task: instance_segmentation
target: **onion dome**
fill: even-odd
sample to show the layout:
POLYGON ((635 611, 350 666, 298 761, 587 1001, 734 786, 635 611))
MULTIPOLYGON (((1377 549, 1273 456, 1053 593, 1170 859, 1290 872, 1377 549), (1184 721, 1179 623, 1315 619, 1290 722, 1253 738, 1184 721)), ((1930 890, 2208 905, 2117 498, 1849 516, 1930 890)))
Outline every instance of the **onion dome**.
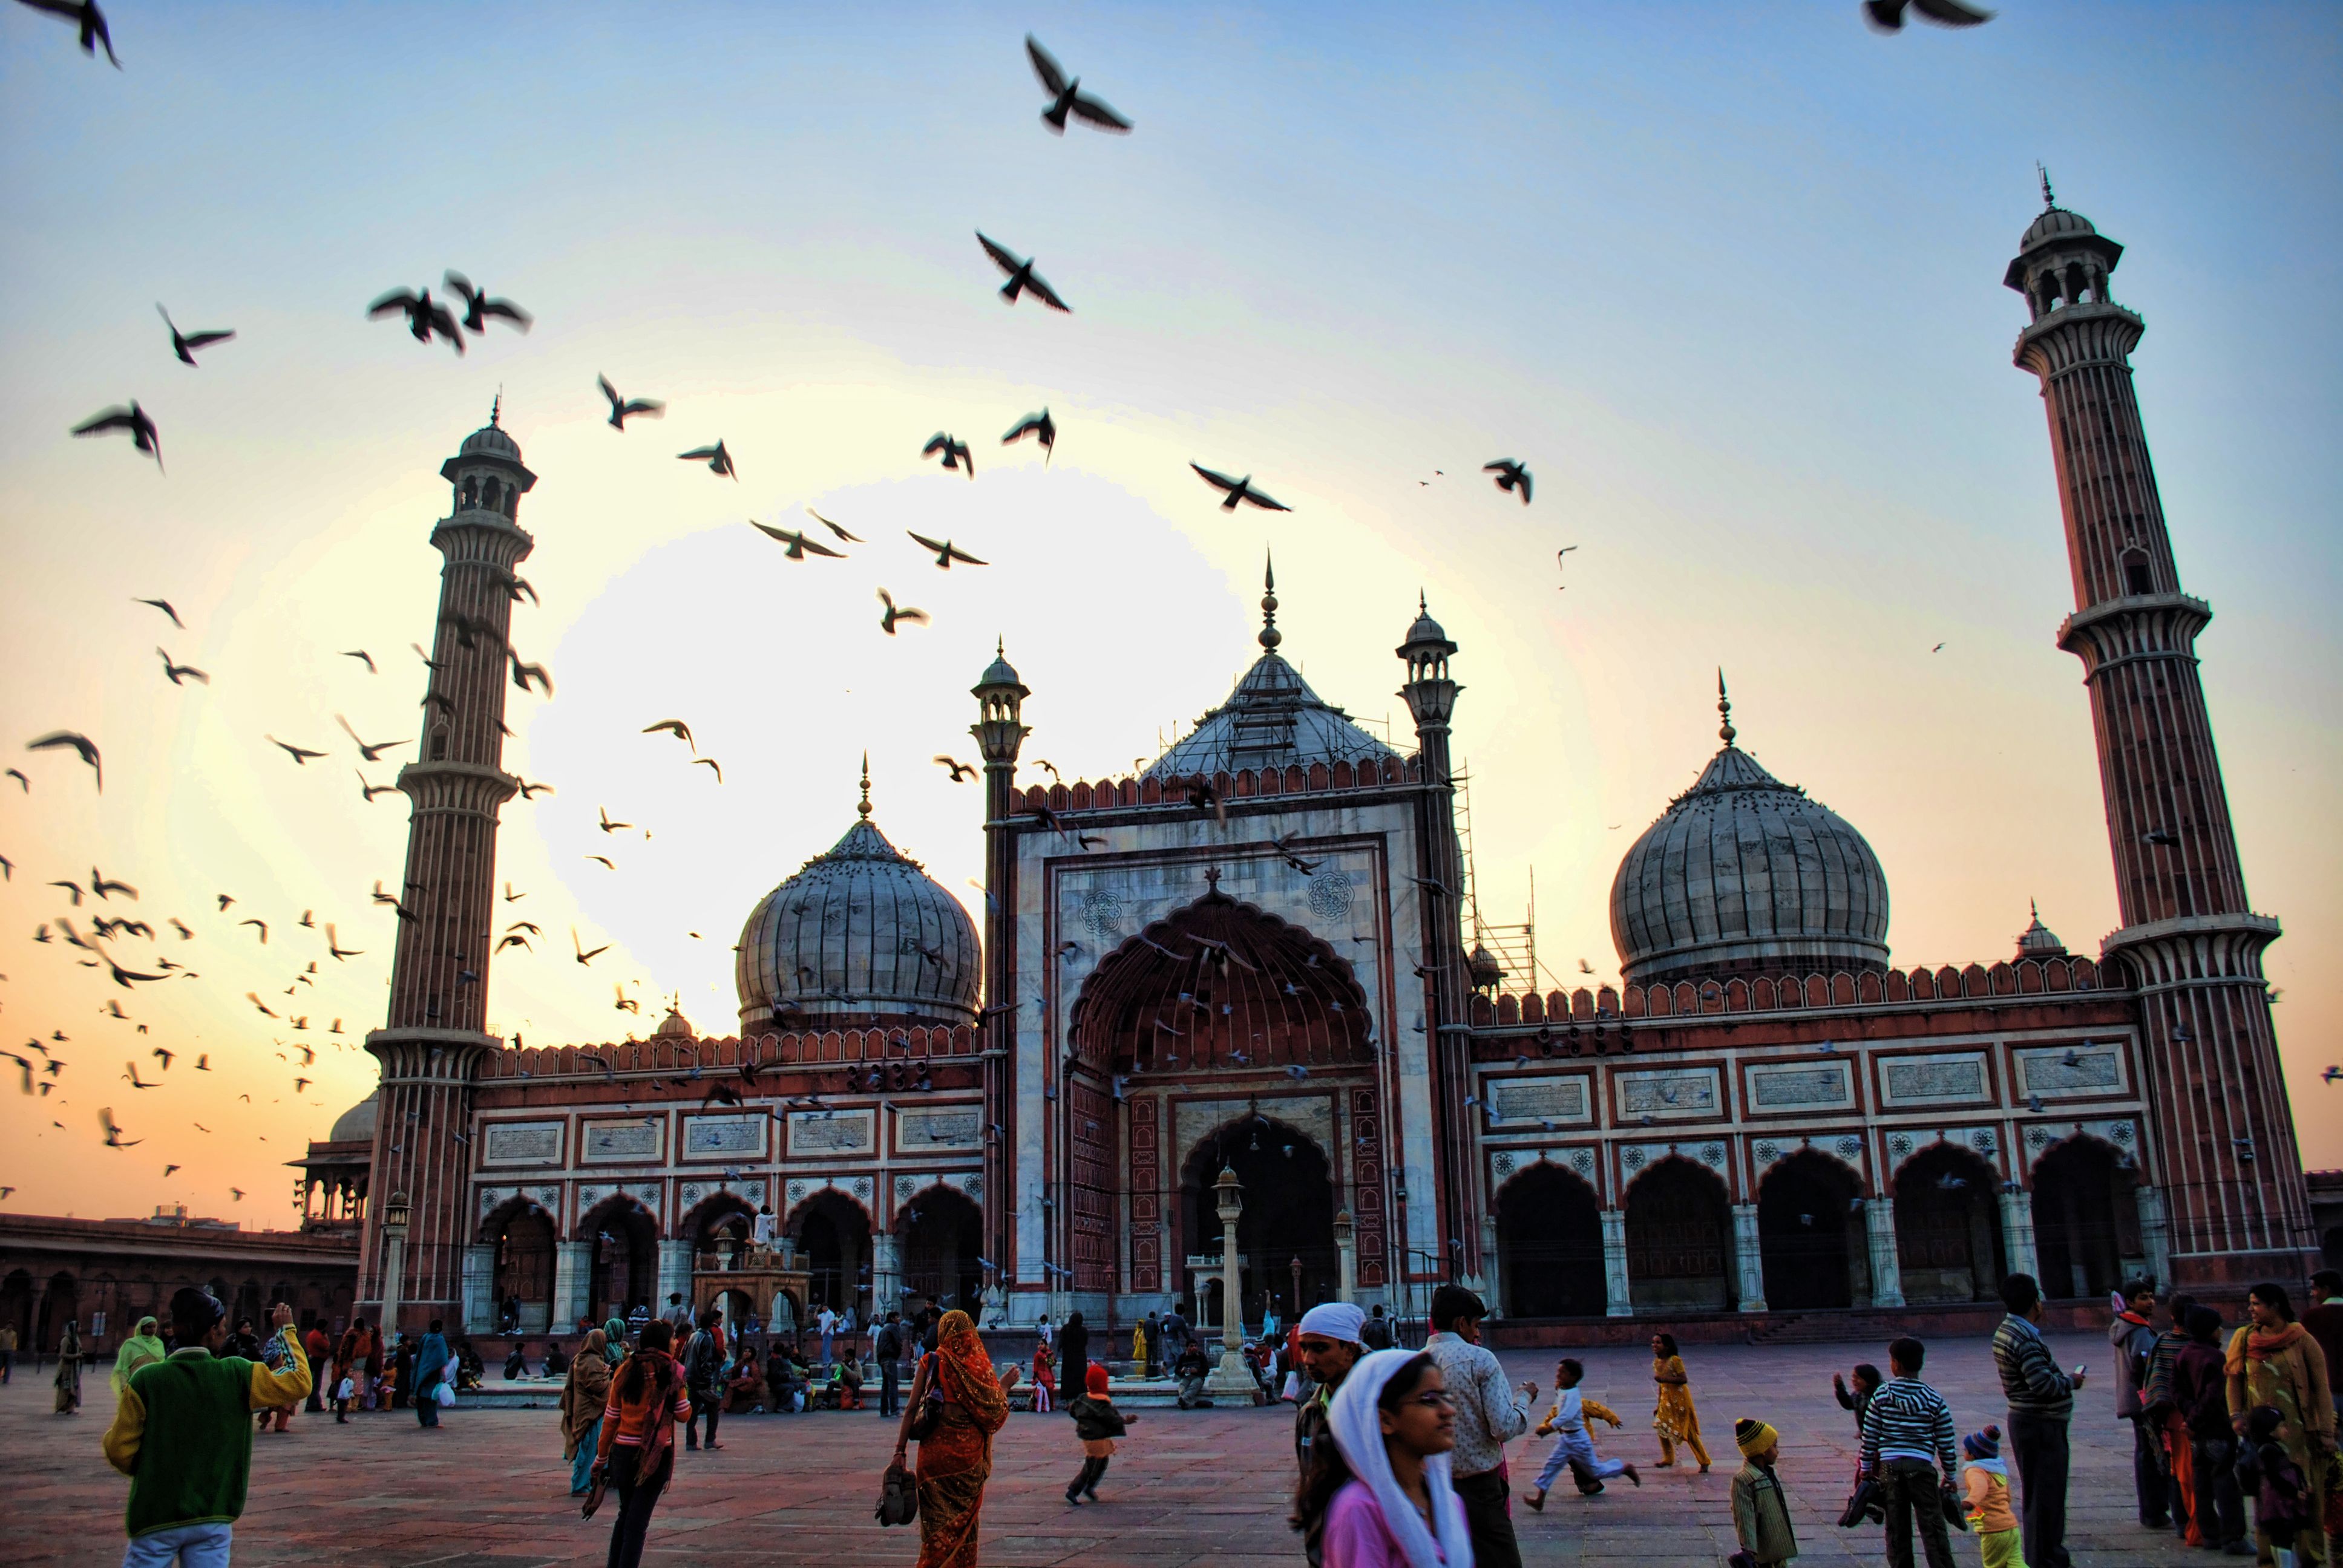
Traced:
POLYGON ((680 1040, 687 1040, 696 1038, 694 1030, 679 1010, 679 1005, 672 1005, 653 1035, 653 1039, 680 1040))
POLYGON ((333 1124, 327 1141, 333 1142, 371 1141, 375 1136, 379 1094, 378 1090, 340 1115, 333 1124))
POLYGON ((1625 981, 1640 984, 1738 971, 1885 969, 1889 894, 1877 857, 1855 829, 1794 785, 1783 784, 1738 748, 1720 675, 1721 738, 1725 744, 1693 786, 1629 849, 1612 889, 1612 928, 1625 981))
POLYGON ((2054 206, 2048 207, 2033 221, 2022 236, 2019 247, 2022 252, 2046 241, 2063 238, 2096 236, 2097 232, 2092 223, 2081 215, 2054 206))
POLYGON ((1483 945, 1476 945, 1469 956, 1467 963, 1471 984, 1475 990, 1493 990, 1502 983, 1507 972, 1502 961, 1483 945))
POLYGON ((863 1022, 875 1016, 900 1021, 947 1024, 972 1022, 977 1015, 980 966, 976 928, 960 902, 893 847, 871 820, 866 759, 858 819, 830 851, 815 858, 759 902, 748 918, 738 950, 736 975, 743 1033, 824 1023, 863 1022))
POLYGON ((1354 723, 1343 710, 1323 701, 1278 650, 1283 636, 1275 626, 1274 572, 1265 574, 1262 630, 1256 636, 1263 653, 1237 682, 1227 701, 1202 716, 1191 732, 1169 748, 1141 777, 1161 780, 1318 763, 1383 761, 1398 754, 1354 723))
POLYGON ((1428 612, 1428 605, 1421 591, 1419 597, 1419 615, 1412 625, 1399 652, 1403 658, 1413 648, 1443 648, 1450 653, 1455 652, 1455 645, 1450 642, 1443 628, 1428 612))
POLYGON ((1005 659, 1005 645, 997 644, 996 658, 986 668, 980 679, 977 689, 991 687, 1022 687, 1017 671, 1005 659))
POLYGON ((2029 900, 2030 925, 2017 939, 2017 958, 2041 960, 2066 956, 2067 950, 2061 940, 2043 925, 2038 917, 2038 908, 2029 900))

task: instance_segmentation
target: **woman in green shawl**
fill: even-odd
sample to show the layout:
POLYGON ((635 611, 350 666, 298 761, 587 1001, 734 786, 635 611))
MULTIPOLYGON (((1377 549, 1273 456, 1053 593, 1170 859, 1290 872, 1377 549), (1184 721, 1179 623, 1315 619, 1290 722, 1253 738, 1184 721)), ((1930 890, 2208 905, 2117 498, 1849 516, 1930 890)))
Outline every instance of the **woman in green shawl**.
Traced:
POLYGON ((607 1364, 614 1368, 623 1360, 626 1353, 627 1325, 623 1319, 614 1316, 605 1322, 602 1331, 605 1337, 603 1352, 607 1364))
POLYGON ((119 1348, 110 1381, 117 1400, 127 1387, 132 1374, 143 1366, 166 1359, 167 1352, 157 1332, 157 1319, 150 1315, 139 1319, 134 1335, 126 1340, 119 1348))

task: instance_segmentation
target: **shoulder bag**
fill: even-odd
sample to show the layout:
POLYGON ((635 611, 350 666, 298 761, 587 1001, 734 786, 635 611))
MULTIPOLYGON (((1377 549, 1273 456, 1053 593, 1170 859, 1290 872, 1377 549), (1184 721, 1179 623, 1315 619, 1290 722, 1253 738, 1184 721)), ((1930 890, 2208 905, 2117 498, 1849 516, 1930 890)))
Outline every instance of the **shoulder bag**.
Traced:
POLYGON ((881 1527, 910 1524, 916 1521, 918 1509, 916 1483, 900 1459, 890 1462, 882 1479, 881 1493, 875 1516, 881 1527))

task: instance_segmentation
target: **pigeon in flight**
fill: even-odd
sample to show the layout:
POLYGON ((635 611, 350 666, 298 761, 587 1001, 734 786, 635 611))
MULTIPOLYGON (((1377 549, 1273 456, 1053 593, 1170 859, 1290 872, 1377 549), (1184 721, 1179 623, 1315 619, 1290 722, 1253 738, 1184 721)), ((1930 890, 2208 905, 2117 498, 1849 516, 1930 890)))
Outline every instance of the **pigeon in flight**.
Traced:
POLYGON ((1252 487, 1250 474, 1236 480, 1192 462, 1191 467, 1209 484, 1227 494, 1220 508, 1233 512, 1241 501, 1262 509, 1291 511, 1290 508, 1252 487))
POLYGON ((116 407, 105 410, 73 428, 71 433, 76 437, 99 435, 116 430, 126 431, 131 435, 136 450, 150 456, 157 462, 158 473, 163 469, 157 428, 135 398, 127 407, 116 407))
POLYGON ((936 554, 936 566, 948 571, 954 561, 970 565, 985 565, 990 564, 958 549, 950 540, 938 541, 907 529, 907 534, 924 548, 936 554))
POLYGON ((360 738, 344 716, 337 713, 335 717, 337 721, 356 744, 364 759, 369 763, 378 761, 382 752, 392 747, 407 743, 404 739, 382 743, 367 743, 360 738))
POLYGON ((361 649, 357 650, 343 650, 339 656, 356 658, 364 663, 370 674, 377 673, 376 666, 369 653, 361 649))
POLYGON ((576 954, 576 961, 582 966, 589 965, 592 959, 608 950, 610 944, 605 944, 590 950, 583 950, 576 930, 573 925, 573 948, 576 954))
POLYGON ((534 320, 530 314, 507 299, 492 297, 474 286, 465 276, 451 269, 443 276, 446 286, 464 301, 468 311, 461 325, 475 335, 485 335, 488 317, 500 317, 510 321, 525 334, 534 320))
POLYGON ((273 736, 265 734, 264 739, 284 750, 300 766, 305 766, 307 759, 324 758, 327 753, 306 749, 276 739, 273 736))
POLYGON ((1506 457, 1484 465, 1483 471, 1496 474, 1495 484, 1500 490, 1517 492, 1523 506, 1530 504, 1533 484, 1532 476, 1523 464, 1506 457))
POLYGON ((611 427, 623 432, 626 419, 633 416, 663 417, 665 404, 661 401, 643 398, 623 399, 606 377, 598 376, 598 385, 611 407, 608 423, 611 427))
POLYGON ((979 769, 973 766, 962 764, 947 755, 939 754, 932 759, 935 763, 945 767, 949 770, 950 781, 956 784, 976 776, 979 769))
POLYGON ((153 598, 134 598, 133 602, 144 604, 159 609, 170 618, 176 628, 184 629, 184 623, 177 615, 174 607, 166 600, 153 598))
POLYGON ((957 438, 939 430, 922 448, 922 457, 941 452, 942 467, 947 469, 963 469, 967 477, 972 480, 974 474, 972 457, 967 446, 957 438))
POLYGON ((640 731, 645 734, 663 732, 671 734, 682 741, 696 753, 696 746, 688 725, 679 719, 669 719, 657 722, 640 731))
POLYGON ((208 685, 210 678, 207 673, 191 666, 176 665, 167 651, 158 646, 156 651, 162 659, 166 676, 175 685, 184 684, 183 678, 192 678, 201 684, 208 685))
POLYGON ((395 784, 390 786, 372 786, 360 772, 358 776, 362 785, 362 798, 365 803, 370 804, 373 799, 379 795, 399 792, 399 787, 395 784))
POLYGON ((370 319, 392 314, 405 314, 410 333, 417 342, 427 344, 435 332, 448 341, 459 357, 465 350, 464 337, 458 322, 445 306, 433 301, 427 288, 421 290, 397 289, 386 293, 370 305, 367 313, 370 319))
POLYGON ((750 519, 752 526, 784 545, 787 558, 793 560, 802 560, 809 554, 834 558, 844 558, 844 553, 831 549, 806 537, 803 533, 766 525, 750 519))
POLYGON ((1013 444, 1030 434, 1035 437, 1045 454, 1045 467, 1052 457, 1057 429, 1049 409, 1046 406, 1040 413, 1030 414, 1005 434, 1001 440, 1002 446, 1013 444))
POLYGON ((1054 134, 1062 135, 1070 115, 1111 134, 1126 134, 1132 128, 1131 124, 1098 98, 1079 92, 1080 77, 1069 77, 1058 61, 1030 33, 1025 39, 1029 58, 1041 84, 1053 98, 1040 116, 1054 134))
POLYGON ((1045 305, 1062 313, 1071 313, 1071 308, 1046 281, 1035 274, 1033 258, 1020 258, 977 230, 977 236, 987 253, 1008 276, 1008 281, 999 291, 1004 302, 1013 305, 1021 293, 1030 291, 1045 305))
POLYGON ((98 791, 102 793, 102 766, 99 749, 87 737, 74 732, 57 731, 27 743, 27 750, 36 750, 69 748, 76 752, 84 762, 92 768, 98 791))
POLYGON ((96 46, 102 45, 110 63, 118 70, 122 66, 111 45, 110 34, 105 18, 95 0, 19 0, 30 8, 64 18, 75 24, 79 30, 79 45, 84 53, 95 57, 96 46))
POLYGON ((1966 27, 1988 21, 1994 14, 1968 6, 1958 0, 1865 0, 1862 7, 1867 22, 1876 32, 1890 33, 1901 31, 1907 7, 1924 20, 1946 27, 1966 27))
POLYGON ((720 476, 730 476, 738 481, 737 468, 721 439, 712 447, 701 447, 679 455, 679 460, 704 461, 711 472, 720 476))
POLYGON ((210 330, 184 335, 176 326, 166 308, 158 302, 156 307, 170 330, 174 353, 180 362, 192 367, 198 364, 194 356, 194 350, 233 339, 236 336, 233 330, 210 330))
POLYGON ((808 506, 805 509, 807 513, 820 522, 842 542, 858 543, 865 541, 808 506))
POLYGON ((923 610, 909 607, 898 607, 887 589, 880 588, 877 591, 884 608, 880 624, 883 631, 890 636, 895 636, 897 622, 927 623, 930 619, 928 613, 923 610))

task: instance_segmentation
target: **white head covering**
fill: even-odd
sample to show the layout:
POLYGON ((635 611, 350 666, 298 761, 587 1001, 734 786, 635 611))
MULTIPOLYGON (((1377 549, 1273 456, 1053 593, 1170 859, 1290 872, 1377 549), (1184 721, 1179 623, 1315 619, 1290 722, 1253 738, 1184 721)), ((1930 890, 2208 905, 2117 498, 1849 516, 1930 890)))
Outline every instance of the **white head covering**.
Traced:
POLYGON ((1329 1405, 1329 1425, 1338 1449, 1353 1474, 1372 1490, 1386 1526, 1413 1568, 1473 1568, 1473 1555, 1463 1508, 1452 1487, 1450 1454, 1429 1455, 1423 1463, 1433 1517, 1440 1530, 1437 1546, 1413 1503, 1399 1488, 1384 1446, 1378 1402, 1389 1380, 1420 1352, 1395 1349, 1371 1352, 1358 1361, 1329 1405))
POLYGON ((1298 1325, 1298 1332, 1304 1334, 1317 1334, 1340 1342, 1360 1343, 1364 1314, 1361 1308, 1352 1303, 1331 1302, 1319 1303, 1302 1315, 1298 1325))

